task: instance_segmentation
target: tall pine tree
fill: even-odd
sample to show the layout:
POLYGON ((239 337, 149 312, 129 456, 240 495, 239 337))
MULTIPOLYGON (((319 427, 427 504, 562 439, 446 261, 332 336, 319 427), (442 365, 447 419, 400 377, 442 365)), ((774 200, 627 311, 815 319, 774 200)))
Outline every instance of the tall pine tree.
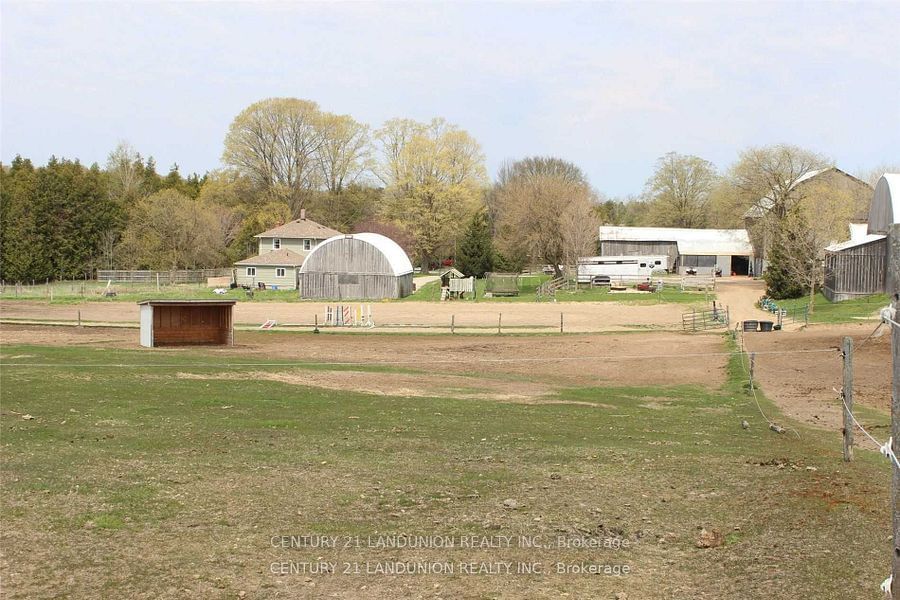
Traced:
POLYGON ((485 273, 493 270, 494 254, 491 226, 485 210, 479 210, 472 218, 461 241, 456 263, 457 268, 467 276, 484 277, 485 273))

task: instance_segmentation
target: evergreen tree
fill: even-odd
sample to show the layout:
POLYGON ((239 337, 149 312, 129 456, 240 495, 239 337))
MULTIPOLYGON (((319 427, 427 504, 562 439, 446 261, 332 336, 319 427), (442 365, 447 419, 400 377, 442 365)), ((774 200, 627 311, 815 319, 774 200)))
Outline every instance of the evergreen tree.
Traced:
POLYGON ((766 293, 769 297, 777 300, 802 297, 805 293, 803 286, 789 271, 787 263, 788 259, 786 253, 784 240, 776 239, 770 248, 768 255, 768 265, 763 275, 767 288, 766 293))
POLYGON ((485 273, 491 271, 493 267, 495 253, 493 247, 491 227, 486 212, 482 209, 473 216, 461 240, 456 262, 457 268, 467 276, 484 277, 485 273))

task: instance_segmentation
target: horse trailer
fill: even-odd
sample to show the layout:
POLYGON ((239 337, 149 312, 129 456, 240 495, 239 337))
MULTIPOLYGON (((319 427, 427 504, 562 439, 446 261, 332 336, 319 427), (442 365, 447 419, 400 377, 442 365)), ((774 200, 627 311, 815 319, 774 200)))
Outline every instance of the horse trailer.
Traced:
POLYGON ((669 257, 665 255, 651 255, 649 256, 600 256, 579 258, 577 266, 577 282, 588 284, 607 284, 614 280, 626 280, 649 279, 654 272, 663 271, 669 272, 669 257))

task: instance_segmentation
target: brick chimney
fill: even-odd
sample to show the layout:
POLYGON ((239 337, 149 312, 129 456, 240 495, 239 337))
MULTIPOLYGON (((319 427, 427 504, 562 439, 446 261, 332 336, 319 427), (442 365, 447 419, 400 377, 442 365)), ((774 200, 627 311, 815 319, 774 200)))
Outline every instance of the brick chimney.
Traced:
POLYGON ((300 213, 300 218, 301 220, 305 220, 306 218, 306 212, 305 208, 301 208, 300 213))

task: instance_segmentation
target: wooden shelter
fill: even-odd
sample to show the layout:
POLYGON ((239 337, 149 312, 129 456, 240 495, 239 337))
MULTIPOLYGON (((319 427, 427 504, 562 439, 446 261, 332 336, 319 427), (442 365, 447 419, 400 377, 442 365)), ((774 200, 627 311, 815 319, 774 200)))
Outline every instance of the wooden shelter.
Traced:
POLYGON ((333 236, 320 244, 306 257, 298 276, 300 298, 331 299, 335 300, 400 298, 410 295, 413 290, 413 267, 406 253, 396 242, 382 235, 373 233, 333 236))
POLYGON ((170 345, 233 345, 233 310, 236 300, 214 300, 198 299, 196 300, 146 300, 138 303, 140 307, 140 342, 142 346, 151 347, 170 345))

